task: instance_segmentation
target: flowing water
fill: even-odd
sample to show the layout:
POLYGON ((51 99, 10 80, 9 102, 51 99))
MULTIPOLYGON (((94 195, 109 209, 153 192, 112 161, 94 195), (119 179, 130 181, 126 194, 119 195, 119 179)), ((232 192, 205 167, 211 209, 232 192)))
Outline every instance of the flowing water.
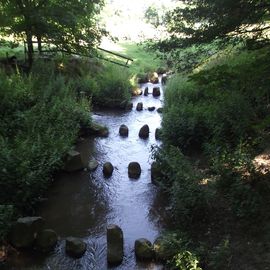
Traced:
MULTIPOLYGON (((47 256, 36 254, 20 254, 14 258, 9 269, 50 269, 54 270, 93 269, 122 269, 162 269, 161 265, 150 263, 145 264, 136 262, 134 251, 134 241, 139 238, 146 238, 153 242, 164 227, 162 218, 159 214, 163 204, 162 199, 157 192, 157 188, 151 183, 150 166, 152 161, 151 154, 152 146, 159 145, 159 142, 155 140, 155 129, 160 127, 161 116, 156 110, 151 112, 146 109, 151 106, 162 107, 163 90, 160 97, 156 98, 151 95, 153 84, 149 83, 141 86, 143 91, 145 87, 149 87, 150 95, 134 97, 132 101, 134 105, 132 111, 127 112, 114 110, 98 111, 93 114, 93 119, 99 123, 106 125, 110 131, 109 138, 91 138, 81 141, 76 148, 82 153, 85 162, 92 156, 101 164, 95 172, 88 172, 84 171, 73 173, 60 173, 49 192, 48 199, 39 209, 38 214, 46 220, 46 227, 55 230, 61 238, 55 250, 47 256), (107 264, 106 251, 106 228, 108 224, 116 224, 122 228, 124 236, 124 260, 120 266, 109 268, 107 264), (64 240, 67 236, 81 237, 88 244, 87 253, 80 259, 75 260, 65 255, 64 240), (138 180, 130 179, 128 175, 128 164, 133 161, 140 162, 142 173, 138 180), (110 178, 104 178, 101 165, 108 161, 112 162, 115 168, 113 174, 110 178), (148 140, 140 139, 138 135, 140 129, 144 124, 148 124, 150 128, 150 135, 148 140), (129 127, 129 135, 126 139, 119 136, 119 128, 122 123, 129 127), (144 107, 143 111, 136 111, 137 102, 143 102, 144 107)), ((158 86, 162 88, 161 84, 153 86, 158 86)))

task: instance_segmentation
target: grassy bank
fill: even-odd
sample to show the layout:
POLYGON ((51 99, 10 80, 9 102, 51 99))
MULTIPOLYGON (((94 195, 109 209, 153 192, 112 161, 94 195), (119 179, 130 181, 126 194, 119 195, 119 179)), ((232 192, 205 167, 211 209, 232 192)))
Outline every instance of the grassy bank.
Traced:
POLYGON ((270 167, 261 164, 269 159, 266 151, 269 147, 269 87, 270 79, 268 73, 270 67, 269 48, 251 52, 247 51, 228 54, 219 58, 214 59, 190 74, 184 75, 179 74, 172 78, 166 89, 164 115, 162 124, 164 147, 155 154, 161 169, 160 184, 168 195, 171 208, 171 214, 178 230, 174 239, 182 239, 183 234, 189 240, 180 242, 180 246, 175 245, 171 250, 176 257, 171 261, 171 269, 191 269, 180 265, 186 260, 191 262, 197 259, 200 263, 196 266, 205 269, 265 269, 269 263, 270 239, 269 171, 270 167), (193 257, 187 257, 185 251, 192 251, 193 257), (194 158, 194 153, 201 158, 194 158), (258 157, 262 158, 259 164, 258 157))

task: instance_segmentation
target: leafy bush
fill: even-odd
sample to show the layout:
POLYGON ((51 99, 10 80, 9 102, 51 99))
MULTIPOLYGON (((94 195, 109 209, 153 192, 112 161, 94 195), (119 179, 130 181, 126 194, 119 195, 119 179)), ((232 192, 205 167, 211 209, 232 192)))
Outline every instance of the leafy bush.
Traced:
POLYGON ((174 258, 174 262, 177 270, 202 270, 198 265, 199 262, 195 255, 188 251, 184 251, 182 252, 177 254, 174 258))
POLYGON ((177 223, 183 226, 200 219, 204 219, 208 210, 208 204, 207 200, 210 200, 211 196, 205 188, 200 183, 202 176, 192 165, 188 160, 181 152, 178 148, 171 146, 167 149, 163 149, 156 153, 156 159, 160 168, 161 168, 162 174, 160 185, 170 194, 170 201, 172 205, 173 213, 177 223))
POLYGON ((0 243, 2 242, 9 231, 14 215, 14 207, 11 205, 0 205, 0 243))
POLYGON ((12 204, 21 210, 30 210, 39 199, 47 188, 50 182, 52 172, 61 166, 63 156, 72 146, 75 141, 78 132, 82 124, 90 123, 90 116, 89 112, 81 101, 77 100, 73 89, 66 83, 64 78, 60 76, 49 75, 45 78, 44 74, 40 75, 35 74, 27 78, 19 75, 15 75, 8 77, 1 75, 0 96, 0 113, 2 121, 0 123, 0 145, 1 149, 0 158, 0 164, 1 168, 0 175, 0 204, 12 204))
POLYGON ((201 147, 206 143, 217 141, 221 143, 226 143, 236 146, 240 140, 246 139, 250 136, 254 136, 258 129, 254 128, 254 123, 265 122, 269 112, 268 106, 269 102, 269 86, 270 80, 267 74, 270 64, 268 53, 263 53, 245 61, 238 61, 229 62, 230 58, 224 64, 203 70, 187 77, 177 76, 170 81, 166 89, 165 111, 163 122, 163 126, 165 142, 179 147, 184 150, 192 146, 201 147))
POLYGON ((107 65, 102 73, 100 73, 97 77, 98 90, 93 93, 93 103, 98 105, 112 107, 116 107, 129 100, 131 96, 131 85, 129 81, 130 74, 128 72, 125 68, 112 65, 107 65))

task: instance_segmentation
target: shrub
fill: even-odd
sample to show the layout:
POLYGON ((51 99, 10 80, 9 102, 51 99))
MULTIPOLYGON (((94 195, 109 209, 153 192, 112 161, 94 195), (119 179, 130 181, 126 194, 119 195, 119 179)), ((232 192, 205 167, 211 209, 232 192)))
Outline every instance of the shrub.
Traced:
POLYGON ((3 121, 1 121, 0 145, 1 149, 0 158, 0 165, 2 169, 0 171, 0 204, 12 204, 21 210, 27 210, 31 211, 31 207, 37 202, 47 188, 51 180, 51 173, 62 165, 62 158, 65 154, 72 146, 75 141, 76 137, 81 125, 86 123, 90 123, 90 116, 89 111, 85 108, 81 102, 77 100, 73 89, 66 83, 64 78, 60 76, 48 75, 46 79, 43 75, 39 76, 36 74, 29 77, 14 75, 10 77, 1 76, 0 94, 1 98, 0 114, 3 121))
POLYGON ((174 258, 175 265, 177 270, 202 270, 198 265, 199 262, 195 255, 188 251, 184 251, 182 252, 177 254, 174 258))
POLYGON ((192 166, 191 162, 184 156, 178 148, 171 146, 167 149, 163 149, 156 153, 156 158, 158 165, 161 169, 162 173, 160 185, 170 194, 170 201, 172 205, 173 214, 177 222, 182 226, 190 224, 196 220, 205 218, 208 208, 208 202, 212 196, 200 183, 202 176, 198 170, 192 166))
POLYGON ((99 74, 96 79, 97 80, 98 88, 93 94, 93 103, 101 106, 116 107, 129 100, 131 96, 131 85, 129 81, 130 74, 128 72, 125 68, 112 65, 107 65, 102 73, 99 74))

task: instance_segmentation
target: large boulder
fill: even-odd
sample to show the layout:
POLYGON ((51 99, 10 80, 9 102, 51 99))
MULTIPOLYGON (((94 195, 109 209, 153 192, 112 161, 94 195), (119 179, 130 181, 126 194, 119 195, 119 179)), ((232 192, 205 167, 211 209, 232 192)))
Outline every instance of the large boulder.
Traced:
POLYGON ((135 254, 137 259, 143 261, 148 261, 154 259, 154 252, 153 247, 150 241, 146 239, 142 238, 135 241, 135 254))
POLYGON ((144 96, 148 96, 149 92, 149 90, 147 86, 144 90, 144 96))
POLYGON ((138 179, 140 177, 141 173, 141 167, 139 163, 137 162, 131 162, 130 164, 129 162, 128 169, 128 176, 131 178, 138 179))
POLYGON ((52 230, 48 229, 44 230, 43 230, 38 233, 36 239, 36 244, 39 250, 43 251, 44 252, 48 252, 54 249, 54 248, 57 243, 58 238, 56 232, 52 230))
POLYGON ((103 173, 105 177, 110 177, 112 175, 114 168, 112 164, 113 163, 107 162, 103 165, 103 173))
POLYGON ((13 226, 11 230, 10 236, 10 240, 11 244, 17 248, 30 248, 33 244, 35 240, 37 233, 42 229, 44 222, 44 220, 40 217, 26 217, 22 218, 19 218, 13 226))
POLYGON ((160 167, 157 162, 153 162, 151 166, 151 182, 156 185, 158 184, 159 180, 162 176, 161 168, 160 167))
POLYGON ((127 126, 123 124, 123 125, 120 126, 119 131, 120 136, 125 137, 127 137, 129 133, 129 130, 127 126))
POLYGON ((93 158, 89 161, 88 166, 88 170, 91 171, 95 171, 99 165, 99 164, 96 159, 93 158))
POLYGON ((136 107, 137 112, 138 111, 142 111, 143 109, 143 103, 141 102, 139 102, 136 107))
POLYGON ((145 139, 146 139, 150 136, 149 135, 150 130, 148 125, 144 125, 140 130, 139 133, 139 137, 145 139))
POLYGON ((160 96, 161 95, 160 88, 158 87, 154 87, 153 90, 153 96, 156 97, 160 96))
POLYGON ((109 264, 114 265, 118 265, 122 263, 124 252, 124 246, 123 233, 121 229, 121 228, 116 225, 108 225, 107 228, 107 260, 109 264))
POLYGON ((68 172, 72 172, 84 169, 85 167, 84 162, 83 164, 82 158, 80 153, 74 150, 70 150, 67 154, 65 161, 65 163, 64 170, 68 172))
POLYGON ((155 132, 155 139, 157 140, 161 140, 162 134, 162 130, 159 128, 157 128, 155 132))
POLYGON ((66 244, 65 249, 67 254, 70 256, 74 258, 79 258, 83 256, 86 251, 87 247, 86 243, 81 240, 81 239, 73 237, 68 237, 66 240, 66 244))

